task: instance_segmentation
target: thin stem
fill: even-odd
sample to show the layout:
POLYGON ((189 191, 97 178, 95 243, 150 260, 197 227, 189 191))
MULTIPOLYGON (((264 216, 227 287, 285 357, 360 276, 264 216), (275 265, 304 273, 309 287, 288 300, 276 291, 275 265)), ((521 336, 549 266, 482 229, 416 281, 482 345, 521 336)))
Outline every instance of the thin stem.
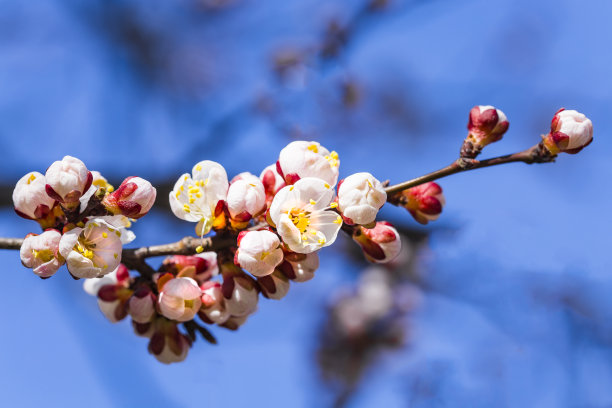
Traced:
POLYGON ((433 172, 386 188, 387 195, 390 197, 404 190, 435 180, 454 174, 466 171, 503 164, 515 162, 523 162, 528 164, 537 163, 545 163, 554 161, 556 156, 552 155, 543 146, 541 143, 533 147, 522 152, 497 157, 481 161, 473 159, 460 158, 451 164, 443 168, 433 172))

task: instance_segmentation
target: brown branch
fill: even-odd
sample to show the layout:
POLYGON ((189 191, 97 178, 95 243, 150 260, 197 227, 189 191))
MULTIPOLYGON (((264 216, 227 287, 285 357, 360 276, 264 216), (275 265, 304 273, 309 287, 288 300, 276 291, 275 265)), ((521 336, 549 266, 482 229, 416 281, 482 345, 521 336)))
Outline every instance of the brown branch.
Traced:
POLYGON ((533 147, 522 152, 497 157, 481 161, 473 159, 460 158, 451 164, 443 168, 425 175, 394 185, 387 187, 385 190, 389 198, 404 190, 444 177, 461 172, 503 164, 515 162, 523 162, 528 164, 553 162, 556 156, 550 154, 541 143, 533 147))

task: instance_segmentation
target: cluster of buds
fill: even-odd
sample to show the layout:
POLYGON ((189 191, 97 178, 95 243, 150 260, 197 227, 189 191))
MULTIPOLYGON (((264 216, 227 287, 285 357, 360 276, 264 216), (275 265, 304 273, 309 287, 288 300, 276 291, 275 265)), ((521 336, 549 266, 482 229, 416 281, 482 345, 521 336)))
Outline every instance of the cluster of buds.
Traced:
POLYGON ((71 156, 66 156, 49 167, 44 175, 37 172, 28 173, 19 180, 13 192, 13 201, 16 213, 25 218, 37 221, 45 231, 39 235, 33 233, 27 235, 21 247, 20 255, 23 264, 42 278, 50 278, 64 263, 73 278, 91 278, 104 276, 116 270, 121 262, 122 246, 133 239, 134 235, 126 228, 130 226, 128 217, 137 218, 146 214, 152 206, 156 196, 156 189, 147 181, 137 177, 131 177, 125 180, 116 192, 99 173, 89 171, 83 162, 71 156))

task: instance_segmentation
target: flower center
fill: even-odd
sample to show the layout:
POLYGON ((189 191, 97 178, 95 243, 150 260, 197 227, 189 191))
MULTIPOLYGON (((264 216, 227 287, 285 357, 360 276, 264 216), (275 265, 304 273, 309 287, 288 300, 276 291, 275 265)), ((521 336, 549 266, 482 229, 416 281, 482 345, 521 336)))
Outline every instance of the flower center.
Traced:
POLYGON ((34 250, 32 251, 35 258, 45 263, 48 262, 54 258, 53 252, 52 251, 47 249, 42 249, 44 250, 34 250))
POLYGON ((310 212, 307 212, 299 208, 292 208, 288 213, 289 217, 298 230, 303 234, 306 230, 310 223, 310 212))

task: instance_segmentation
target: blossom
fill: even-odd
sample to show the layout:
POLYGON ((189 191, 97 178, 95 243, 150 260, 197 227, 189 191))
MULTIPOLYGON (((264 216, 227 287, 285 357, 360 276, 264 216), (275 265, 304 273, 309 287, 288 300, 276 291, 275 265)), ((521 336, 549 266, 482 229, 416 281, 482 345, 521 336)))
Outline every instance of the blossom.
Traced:
POLYGON ((260 277, 257 280, 262 291, 262 293, 266 298, 278 300, 282 299, 288 292, 290 287, 290 283, 288 279, 281 271, 276 270, 271 274, 266 276, 260 277))
POLYGON ((224 168, 216 162, 205 160, 195 165, 192 170, 192 176, 185 174, 179 178, 169 196, 171 209, 178 218, 192 222, 198 222, 197 230, 203 235, 207 234, 213 226, 216 217, 223 213, 223 205, 227 196, 228 184, 227 175, 224 168))
POLYGON ((263 230, 259 231, 250 231, 241 233, 238 239, 238 249, 235 256, 235 263, 239 265, 253 275, 259 277, 271 274, 279 263, 283 261, 283 252, 280 246, 280 241, 277 235, 270 231, 263 230))
POLYGON ((311 253, 321 248, 332 244, 335 240, 342 223, 342 218, 329 206, 334 194, 330 185, 323 180, 316 178, 309 177, 298 180, 293 186, 286 186, 277 193, 270 207, 269 215, 283 241, 292 251, 300 253, 311 253))
POLYGON ((381 183, 369 173, 363 172, 351 175, 342 181, 338 188, 338 207, 344 218, 349 224, 369 224, 375 221, 378 210, 386 203, 387 195, 381 183))
POLYGON ((188 337, 179 331, 176 323, 162 318, 154 320, 154 331, 150 338, 148 346, 148 351, 159 361, 165 364, 183 361, 187 356, 191 343, 188 337))
POLYGON ((120 264, 122 250, 121 231, 105 221, 98 218, 87 222, 83 228, 77 227, 64 233, 59 243, 59 252, 66 260, 66 264, 70 273, 77 278, 91 278, 103 276, 113 271, 120 264))
POLYGON ((401 247, 401 242, 399 234, 395 228, 389 222, 381 221, 376 223, 375 227, 370 229, 360 226, 354 230, 352 238, 356 242, 361 246, 365 256, 369 261, 377 263, 385 263, 391 261, 400 253, 401 247))
POLYGON ((123 319, 127 316, 127 306, 133 292, 130 288, 130 277, 128 269, 121 263, 116 270, 102 278, 96 279, 86 279, 85 282, 92 281, 92 286, 96 286, 95 293, 98 299, 98 305, 100 310, 111 323, 115 323, 123 319))
POLYGON ((145 215, 150 210, 154 203, 156 198, 156 189, 152 186, 150 182, 139 177, 128 177, 122 183, 117 190, 109 194, 104 198, 103 202, 106 208, 113 214, 121 214, 127 217, 134 218, 139 218, 145 215))
POLYGON ((593 138, 593 126, 591 121, 585 115, 574 110, 566 110, 562 108, 555 114, 551 123, 551 130, 549 134, 545 136, 543 141, 545 146, 551 153, 555 155, 561 152, 575 154, 591 143, 593 138))
POLYGON ((445 198, 441 187, 436 182, 428 182, 421 185, 410 188, 401 192, 400 199, 400 204, 407 209, 417 222, 424 224, 437 219, 441 213, 445 202, 445 198))
POLYGON ((281 188, 285 186, 285 181, 283 177, 279 174, 277 170, 277 166, 274 164, 266 167, 262 172, 259 177, 264 187, 268 204, 269 205, 272 200, 274 196, 281 188))
POLYGON ((135 290, 128 302, 128 312, 132 319, 134 321, 138 323, 147 323, 151 321, 156 314, 155 306, 157 302, 157 297, 148 286, 142 285, 135 290))
POLYGON ((509 123, 504 113, 500 110, 492 106, 488 105, 486 106, 476 106, 471 109, 469 117, 469 121, 467 127, 469 132, 461 152, 462 157, 472 158, 476 157, 485 146, 489 144, 500 140, 509 127, 509 123))
POLYGON ((230 330, 236 330, 245 323, 248 318, 249 314, 247 314, 243 316, 232 316, 226 321, 222 324, 219 325, 230 330))
POLYGON ((79 206, 79 199, 90 187, 93 180, 93 176, 82 161, 76 158, 70 156, 66 156, 60 161, 55 161, 47 170, 45 175, 46 183, 46 192, 52 198, 63 204, 66 208, 73 209, 79 206))
POLYGON ((119 265, 116 269, 100 278, 89 278, 83 280, 83 288, 85 292, 92 296, 97 296, 98 292, 102 286, 108 285, 112 285, 116 284, 120 282, 128 282, 130 278, 129 271, 123 264, 119 264, 119 265))
POLYGON ((226 309, 233 316, 243 316, 251 314, 256 310, 258 302, 258 294, 254 280, 245 274, 232 264, 224 264, 222 270, 224 270, 223 277, 222 291, 224 296, 226 309))
POLYGON ((92 177, 92 183, 90 187, 79 199, 80 203, 80 208, 79 212, 82 213, 86 208, 92 196, 101 188, 105 189, 106 194, 110 193, 114 191, 114 187, 110 184, 108 182, 106 178, 102 176, 100 172, 96 171, 91 171, 92 177))
POLYGON ((200 308, 201 304, 201 291, 196 281, 187 277, 179 277, 167 281, 160 292, 158 301, 161 314, 169 319, 175 320, 181 322, 192 320, 200 308))
POLYGON ((294 184, 297 180, 308 177, 315 177, 323 180, 332 186, 337 183, 339 171, 339 160, 338 155, 335 151, 329 152, 327 149, 316 142, 298 141, 294 141, 281 150, 277 164, 277 171, 285 180, 287 184, 294 184))
POLYGON ((276 268, 281 271, 288 278, 296 282, 306 282, 314 277, 314 272, 319 268, 319 260, 317 252, 307 254, 291 253, 286 254, 283 262, 276 268))
POLYGON ((18 215, 24 218, 31 219, 41 219, 45 217, 49 214, 55 203, 55 199, 51 198, 46 192, 46 181, 45 176, 37 172, 30 172, 22 177, 17 183, 13 191, 12 198, 15 210, 18 215))
POLYGON ((194 268, 194 278, 199 284, 209 280, 212 277, 218 274, 217 256, 217 252, 204 252, 199 254, 191 256, 179 255, 168 256, 162 263, 162 271, 171 273, 176 276, 180 273, 184 273, 186 268, 194 268))
POLYGON ((202 295, 201 297, 202 305, 198 314, 202 320, 208 323, 223 324, 230 318, 231 314, 227 309, 225 304, 225 300, 223 296, 222 287, 220 283, 216 281, 208 281, 201 285, 202 295))
POLYGON ((47 278, 56 273, 60 266, 64 264, 64 260, 58 252, 61 235, 57 230, 49 229, 39 235, 33 234, 29 234, 24 240, 21 246, 20 251, 21 262, 25 267, 32 268, 34 273, 42 278, 47 278))
POLYGON ((229 187, 227 194, 227 206, 231 219, 236 221, 245 223, 249 221, 254 217, 262 213, 266 208, 266 195, 264 187, 259 178, 249 173, 242 173, 233 179, 229 187))

